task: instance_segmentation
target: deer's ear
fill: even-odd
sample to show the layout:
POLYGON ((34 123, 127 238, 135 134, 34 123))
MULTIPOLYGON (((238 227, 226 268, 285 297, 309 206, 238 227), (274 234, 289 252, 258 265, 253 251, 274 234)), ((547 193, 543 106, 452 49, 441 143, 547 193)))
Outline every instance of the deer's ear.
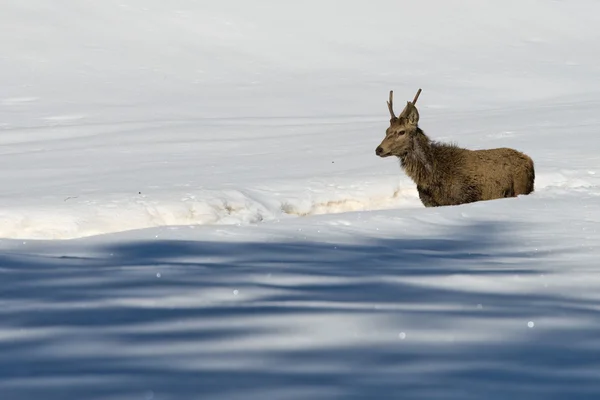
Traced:
POLYGON ((411 103, 407 101, 406 112, 406 118, 407 122, 415 127, 418 123, 419 119, 419 114, 416 107, 411 103))

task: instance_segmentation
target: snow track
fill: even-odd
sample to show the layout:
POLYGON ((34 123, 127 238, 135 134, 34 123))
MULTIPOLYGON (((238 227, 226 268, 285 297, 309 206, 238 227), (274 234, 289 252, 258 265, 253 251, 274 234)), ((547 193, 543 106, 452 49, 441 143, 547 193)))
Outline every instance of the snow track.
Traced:
MULTIPOLYGON (((178 198, 140 194, 136 195, 98 199, 88 199, 84 196, 63 199, 62 204, 35 209, 15 208, 0 211, 0 237, 16 239, 70 239, 102 234, 156 227, 182 225, 245 225, 279 220, 283 218, 365 211, 423 208, 413 184, 402 176, 402 172, 398 169, 398 180, 402 183, 394 185, 381 181, 379 185, 355 184, 355 191, 333 185, 313 186, 302 192, 285 194, 248 189, 244 190, 204 191, 182 193, 178 198)), ((594 171, 561 171, 559 172, 538 174, 536 190, 531 196, 540 197, 553 197, 558 194, 573 193, 584 190, 586 194, 600 196, 600 181, 594 171)))
POLYGON ((350 194, 333 188, 315 193, 300 193, 295 196, 275 196, 271 193, 261 193, 249 190, 205 191, 184 194, 176 201, 169 198, 157 198, 140 194, 136 196, 100 200, 86 200, 79 197, 65 198, 62 204, 49 208, 0 210, 0 218, 4 222, 0 228, 0 237, 20 239, 68 239, 129 230, 172 225, 243 225, 276 220, 280 218, 339 213, 351 211, 368 211, 398 208, 408 208, 421 206, 414 188, 406 186, 383 189, 376 193, 350 194))

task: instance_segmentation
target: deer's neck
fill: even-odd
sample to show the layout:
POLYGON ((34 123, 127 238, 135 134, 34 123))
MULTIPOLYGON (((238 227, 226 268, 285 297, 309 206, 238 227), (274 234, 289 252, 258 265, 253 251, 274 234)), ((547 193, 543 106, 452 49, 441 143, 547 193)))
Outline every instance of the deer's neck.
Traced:
POLYGON ((412 139, 407 153, 400 158, 401 164, 402 167, 410 178, 418 185, 426 185, 433 179, 435 172, 435 166, 433 153, 430 139, 426 136, 419 127, 417 133, 412 139))

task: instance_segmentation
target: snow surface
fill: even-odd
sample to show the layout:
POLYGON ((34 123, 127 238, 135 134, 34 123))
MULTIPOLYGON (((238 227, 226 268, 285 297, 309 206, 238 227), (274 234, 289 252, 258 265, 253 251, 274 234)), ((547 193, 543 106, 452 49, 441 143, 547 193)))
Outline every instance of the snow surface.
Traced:
POLYGON ((0 400, 61 399, 405 399, 595 399, 600 397, 600 85, 600 3, 593 1, 442 1, 319 2, 146 0, 61 1, 11 0, 0 3, 0 366, 0 400), (399 106, 420 88, 421 127, 433 138, 472 148, 513 147, 530 154, 536 164, 536 191, 530 196, 426 210, 396 161, 374 156, 388 123, 387 94, 392 88, 399 106))

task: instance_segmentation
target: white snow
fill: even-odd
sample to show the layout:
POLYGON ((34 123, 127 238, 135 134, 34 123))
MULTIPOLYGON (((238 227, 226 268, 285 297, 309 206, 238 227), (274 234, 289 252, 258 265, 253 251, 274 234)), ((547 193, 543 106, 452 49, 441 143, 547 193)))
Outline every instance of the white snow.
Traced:
POLYGON ((40 0, 11 0, 0 3, 0 400, 109 399, 336 399, 340 398, 497 399, 596 398, 600 396, 600 88, 600 3, 593 1, 442 1, 317 2, 144 0, 62 1, 60 5, 40 0), (398 108, 420 88, 420 126, 434 139, 474 148, 512 147, 530 154, 536 164, 536 191, 529 196, 426 210, 396 161, 374 156, 388 123, 387 94, 393 88, 398 108))

